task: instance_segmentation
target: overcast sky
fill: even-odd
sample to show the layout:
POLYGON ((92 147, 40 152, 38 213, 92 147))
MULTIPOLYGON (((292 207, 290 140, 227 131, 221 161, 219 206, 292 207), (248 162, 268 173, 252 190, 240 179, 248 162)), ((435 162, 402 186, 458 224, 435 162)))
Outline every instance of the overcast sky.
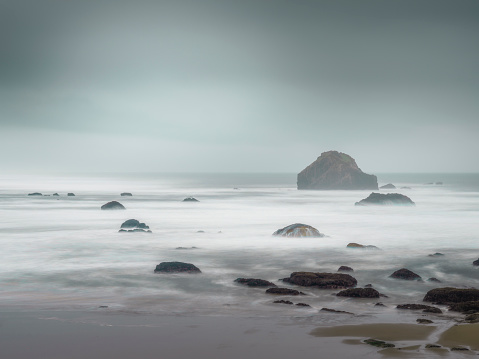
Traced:
POLYGON ((334 149, 350 154, 365 172, 479 172, 479 1, 403 0, 328 0, 252 0, 92 1, 0 0, 0 164, 2 172, 29 171, 266 172, 299 172, 323 152, 334 149))

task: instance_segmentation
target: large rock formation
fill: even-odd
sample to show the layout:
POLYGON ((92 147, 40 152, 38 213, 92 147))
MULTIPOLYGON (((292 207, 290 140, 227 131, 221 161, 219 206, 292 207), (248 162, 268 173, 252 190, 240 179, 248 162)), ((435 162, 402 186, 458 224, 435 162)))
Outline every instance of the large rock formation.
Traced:
POLYGON ((390 193, 386 194, 376 193, 373 192, 366 198, 354 204, 358 206, 377 205, 399 205, 414 206, 415 204, 410 198, 404 195, 396 193, 390 193))
POLYGON ((377 177, 373 175, 365 174, 357 165, 354 159, 346 154, 335 151, 323 152, 320 157, 298 174, 297 181, 297 188, 300 190, 364 190, 362 189, 374 190, 378 189, 377 177))
POLYGON ((303 224, 297 223, 283 228, 278 230, 273 233, 274 236, 295 237, 325 237, 325 235, 321 233, 315 228, 311 226, 303 224))

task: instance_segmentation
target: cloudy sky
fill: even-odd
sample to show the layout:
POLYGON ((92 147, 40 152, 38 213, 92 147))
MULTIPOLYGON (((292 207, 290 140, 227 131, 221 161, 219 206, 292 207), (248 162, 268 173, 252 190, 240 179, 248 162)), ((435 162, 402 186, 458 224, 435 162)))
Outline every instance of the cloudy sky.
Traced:
POLYGON ((309 0, 221 0, 122 1, 0 0, 0 164, 3 171, 38 171, 257 172, 298 172, 324 151, 335 149, 352 155, 364 171, 374 172, 479 172, 479 1, 405 0, 309 0))

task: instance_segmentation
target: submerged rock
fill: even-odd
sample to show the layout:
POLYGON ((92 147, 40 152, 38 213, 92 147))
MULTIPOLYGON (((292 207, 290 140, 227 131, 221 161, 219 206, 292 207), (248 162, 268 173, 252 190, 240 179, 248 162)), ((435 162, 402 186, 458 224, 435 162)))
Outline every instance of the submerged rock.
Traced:
POLYGON ((341 266, 338 268, 338 272, 354 272, 354 271, 351 267, 347 266, 341 266))
POLYGON ((124 229, 120 229, 119 232, 141 232, 152 233, 152 231, 151 230, 147 230, 140 228, 135 228, 133 229, 126 230, 124 229))
POLYGON ((237 278, 237 279, 233 281, 242 284, 244 284, 250 287, 276 287, 276 284, 273 283, 262 279, 248 278, 237 278))
POLYGON ((111 201, 101 206, 101 209, 104 210, 124 210, 125 208, 122 204, 116 201, 111 201))
POLYGON ((440 283, 442 282, 438 279, 434 277, 430 277, 432 278, 428 278, 427 281, 432 282, 440 283))
POLYGON ((36 192, 32 193, 29 193, 28 196, 43 196, 42 193, 36 192))
POLYGON ((303 307, 312 307, 308 304, 304 303, 297 303, 294 305, 298 306, 303 307))
POLYGON ((379 292, 376 290, 372 288, 350 288, 345 290, 344 290, 336 294, 338 296, 344 297, 361 298, 379 298, 380 296, 379 292))
POLYGON ((357 280, 349 274, 339 273, 324 273, 302 272, 293 272, 289 278, 284 278, 283 281, 289 283, 301 286, 314 286, 323 289, 342 289, 357 286, 357 280))
POLYGON ((281 229, 279 229, 273 233, 274 236, 295 237, 325 237, 325 235, 321 233, 315 228, 311 226, 303 224, 297 223, 285 227, 281 229))
POLYGON ((441 314, 442 310, 436 307, 420 304, 403 304, 401 305, 397 305, 396 309, 415 310, 421 310, 426 313, 434 313, 441 314))
POLYGON ((132 196, 132 193, 124 192, 125 193, 121 193, 120 196, 132 196))
POLYGON ((200 201, 193 197, 188 197, 184 199, 183 198, 183 202, 198 202, 200 201))
POLYGON ((416 204, 408 197, 404 195, 396 193, 389 193, 385 194, 379 193, 375 193, 373 192, 366 198, 354 204, 358 206, 377 205, 403 205, 412 206, 416 204))
POLYGON ((377 178, 376 176, 364 173, 357 165, 354 159, 347 154, 335 151, 322 152, 320 157, 297 175, 297 186, 298 190, 353 190, 368 189, 373 190, 378 189, 377 178))
POLYGON ((293 305, 293 302, 285 300, 277 300, 272 303, 279 304, 284 304, 293 305))
POLYGON ((367 339, 363 341, 363 342, 370 345, 381 348, 394 348, 395 346, 395 345, 391 343, 387 343, 383 341, 374 339, 367 339))
POLYGON ((448 303, 458 303, 474 301, 479 301, 479 289, 465 289, 449 287, 443 288, 436 288, 428 291, 423 300, 427 302, 448 303))
POLYGON ((364 245, 356 243, 349 243, 347 246, 347 248, 353 248, 370 249, 379 249, 379 248, 373 245, 364 245))
POLYGON ((433 254, 430 254, 427 256, 432 257, 439 257, 444 256, 444 254, 437 252, 433 254))
POLYGON ((390 183, 385 185, 384 185, 378 188, 383 189, 396 189, 396 186, 390 183))
POLYGON ((302 292, 300 292, 296 290, 287 288, 280 288, 276 287, 274 288, 270 288, 266 290, 267 295, 268 294, 281 295, 295 295, 293 296, 300 295, 306 295, 302 292))
POLYGON ((156 266, 154 273, 201 273, 201 270, 194 265, 189 263, 177 262, 163 262, 156 266))
POLYGON ((353 315, 355 314, 350 312, 338 310, 327 308, 323 307, 320 311, 322 311, 334 313, 338 313, 349 314, 353 315))
POLYGON ((405 268, 403 268, 396 271, 392 274, 389 276, 392 278, 404 280, 417 280, 419 281, 423 279, 420 276, 413 272, 405 268))

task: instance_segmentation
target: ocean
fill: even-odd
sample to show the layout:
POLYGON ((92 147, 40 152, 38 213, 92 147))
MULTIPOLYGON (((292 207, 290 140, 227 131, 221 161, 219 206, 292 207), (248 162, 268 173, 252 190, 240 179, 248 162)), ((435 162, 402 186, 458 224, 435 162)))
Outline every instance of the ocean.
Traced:
POLYGON ((379 300, 390 306, 402 303, 420 302, 429 289, 442 286, 479 287, 479 268, 472 265, 479 257, 479 174, 378 174, 379 185, 393 183, 399 189, 379 191, 406 194, 417 204, 413 207, 360 207, 353 204, 369 195, 372 191, 297 191, 295 174, 104 174, 100 175, 61 175, 53 176, 1 175, 0 180, 0 241, 2 256, 0 263, 0 306, 5 310, 87 310, 107 306, 109 311, 207 315, 270 316, 308 316, 325 307, 373 316, 383 309, 374 306, 376 301, 348 299, 334 296, 337 291, 301 288, 307 295, 295 300, 310 304, 310 308, 273 304, 278 298, 265 294, 265 289, 245 287, 234 282, 237 277, 259 278, 275 282, 297 271, 334 272, 342 265, 352 267, 359 286, 369 284, 388 297, 379 300), (273 231, 294 223, 309 224, 325 234, 325 238, 294 238, 272 237, 273 231), (155 265, 167 261, 191 262, 202 270, 202 274, 154 274, 155 265), (136 219, 149 225, 153 233, 119 233, 120 225, 127 219, 136 219), (423 282, 398 281, 388 277, 403 266, 422 276, 423 282), (116 199, 127 208, 123 211, 101 211, 101 205, 116 199), (345 248, 351 242, 377 246, 379 251, 345 248), (197 198, 200 202, 181 202, 189 196, 197 198), (121 197, 120 192, 132 192, 132 197, 121 197), (442 283, 427 282, 430 277, 438 278, 442 283), (33 192, 40 192, 45 196, 27 196, 33 192), (428 256, 438 251, 445 256, 428 256))

